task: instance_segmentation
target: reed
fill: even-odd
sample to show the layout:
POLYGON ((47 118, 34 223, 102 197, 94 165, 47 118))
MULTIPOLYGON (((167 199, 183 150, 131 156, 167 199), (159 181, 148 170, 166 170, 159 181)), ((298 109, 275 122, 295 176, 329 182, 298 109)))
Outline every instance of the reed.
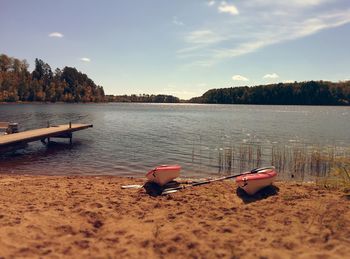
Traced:
POLYGON ((325 147, 301 144, 285 145, 262 145, 258 143, 242 143, 235 145, 231 144, 227 146, 224 145, 217 149, 217 158, 216 163, 219 173, 223 173, 228 174, 246 171, 250 169, 267 165, 274 165, 279 173, 281 179, 292 179, 302 181, 307 181, 329 176, 332 171, 339 166, 339 161, 350 160, 350 153, 348 149, 334 146, 330 147, 325 147))
POLYGON ((233 145, 228 147, 219 148, 218 151, 217 167, 219 172, 230 173, 234 171, 243 171, 253 167, 259 167, 263 163, 262 156, 262 147, 258 145, 242 144, 236 146, 233 145))

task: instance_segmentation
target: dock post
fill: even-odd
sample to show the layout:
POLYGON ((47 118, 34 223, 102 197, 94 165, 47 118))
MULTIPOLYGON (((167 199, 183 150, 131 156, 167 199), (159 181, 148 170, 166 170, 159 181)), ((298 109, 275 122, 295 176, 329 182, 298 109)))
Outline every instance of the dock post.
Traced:
MULTIPOLYGON (((69 138, 70 136, 70 144, 72 147, 72 139, 73 133, 70 133, 69 138)), ((69 123, 69 128, 71 128, 71 120, 69 123)))
MULTIPOLYGON (((50 121, 47 121, 47 128, 50 128, 50 121)), ((50 143, 50 139, 48 136, 47 141, 47 145, 51 144, 50 143)))

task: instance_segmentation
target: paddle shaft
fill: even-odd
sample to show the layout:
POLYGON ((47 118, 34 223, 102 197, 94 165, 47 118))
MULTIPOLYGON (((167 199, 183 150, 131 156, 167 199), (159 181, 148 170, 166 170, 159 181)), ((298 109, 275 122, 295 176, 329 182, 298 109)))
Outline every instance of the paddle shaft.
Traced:
POLYGON ((214 182, 238 177, 243 175, 250 174, 254 174, 264 170, 270 169, 274 169, 276 167, 270 166, 266 167, 263 167, 254 169, 248 172, 246 172, 236 175, 232 175, 208 180, 199 182, 195 182, 188 186, 182 186, 171 188, 164 189, 163 192, 165 194, 168 192, 174 192, 178 190, 185 189, 185 188, 197 186, 207 184, 214 182))

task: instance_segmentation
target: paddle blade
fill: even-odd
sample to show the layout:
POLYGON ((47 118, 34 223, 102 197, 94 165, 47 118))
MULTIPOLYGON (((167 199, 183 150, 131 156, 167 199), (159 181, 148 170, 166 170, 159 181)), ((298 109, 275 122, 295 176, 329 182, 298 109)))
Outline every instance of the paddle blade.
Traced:
POLYGON ((275 169, 275 167, 273 166, 268 166, 264 167, 256 168, 250 171, 250 173, 257 173, 261 171, 271 169, 275 169))
POLYGON ((123 189, 139 189, 143 187, 143 185, 125 185, 120 187, 123 189))
POLYGON ((163 191, 161 195, 165 195, 177 192, 179 190, 169 190, 167 191, 163 191))

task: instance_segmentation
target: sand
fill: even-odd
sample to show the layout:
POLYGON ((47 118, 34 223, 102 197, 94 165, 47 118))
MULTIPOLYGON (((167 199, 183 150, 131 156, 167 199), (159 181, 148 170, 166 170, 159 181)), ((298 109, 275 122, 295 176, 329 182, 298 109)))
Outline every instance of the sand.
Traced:
POLYGON ((96 177, 38 176, 2 175, 0 177, 0 258, 40 257, 45 258, 138 258, 142 257, 153 258, 315 258, 345 258, 350 255, 350 204, 349 195, 337 190, 329 190, 310 184, 284 183, 279 182, 250 198, 237 189, 233 181, 219 182, 187 189, 167 196, 150 196, 144 189, 122 190, 121 185, 126 184, 143 183, 142 179, 123 178, 108 176, 96 177))

